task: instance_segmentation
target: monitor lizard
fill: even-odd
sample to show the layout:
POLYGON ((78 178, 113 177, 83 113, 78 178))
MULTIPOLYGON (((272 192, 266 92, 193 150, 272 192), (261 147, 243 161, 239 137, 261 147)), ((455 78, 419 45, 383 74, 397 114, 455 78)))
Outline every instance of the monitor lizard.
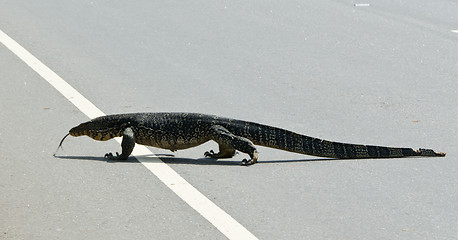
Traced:
POLYGON ((414 156, 431 157, 443 157, 445 153, 423 148, 417 149, 366 145, 335 142, 306 136, 287 130, 253 122, 196 113, 129 113, 123 114, 110 115, 98 117, 72 128, 66 136, 61 140, 58 149, 62 146, 63 141, 69 135, 76 137, 86 135, 95 140, 105 141, 115 137, 123 137, 121 145, 123 151, 115 156, 111 153, 106 153, 105 157, 114 160, 126 160, 133 150, 135 143, 166 149, 173 151, 194 147, 211 140, 219 144, 219 153, 211 150, 204 153, 204 157, 217 158, 229 158, 234 156, 237 150, 249 155, 250 159, 244 159, 241 165, 250 165, 256 163, 258 159, 258 154, 255 145, 263 146, 298 153, 322 157, 343 159, 378 158, 393 158, 414 156))

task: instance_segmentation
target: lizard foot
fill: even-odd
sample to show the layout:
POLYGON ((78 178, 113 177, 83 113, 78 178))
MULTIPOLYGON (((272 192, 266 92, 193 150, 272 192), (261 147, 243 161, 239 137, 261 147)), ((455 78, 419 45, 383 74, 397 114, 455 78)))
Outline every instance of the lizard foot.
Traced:
POLYGON ((247 166, 251 165, 255 163, 252 159, 246 160, 248 159, 243 159, 241 163, 241 166, 247 166))
POLYGON ((211 151, 206 151, 204 154, 204 156, 210 158, 214 158, 216 154, 215 154, 213 150, 209 150, 211 151))
POLYGON ((243 159, 241 163, 242 166, 247 166, 252 165, 256 163, 257 163, 258 155, 257 151, 256 150, 252 153, 254 154, 250 154, 251 158, 252 159, 246 160, 248 159, 243 159))

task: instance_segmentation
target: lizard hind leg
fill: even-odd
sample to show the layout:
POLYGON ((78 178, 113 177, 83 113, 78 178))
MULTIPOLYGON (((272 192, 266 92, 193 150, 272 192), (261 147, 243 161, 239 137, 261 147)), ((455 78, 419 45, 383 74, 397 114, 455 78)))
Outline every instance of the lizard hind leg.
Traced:
POLYGON ((218 125, 211 126, 211 139, 218 143, 220 148, 220 153, 215 153, 211 151, 205 153, 205 156, 210 157, 221 158, 226 157, 230 157, 234 156, 236 150, 247 154, 250 156, 250 160, 244 159, 241 164, 246 166, 251 165, 257 162, 258 156, 257 151, 253 143, 249 139, 239 136, 235 135, 228 130, 222 126, 218 125))

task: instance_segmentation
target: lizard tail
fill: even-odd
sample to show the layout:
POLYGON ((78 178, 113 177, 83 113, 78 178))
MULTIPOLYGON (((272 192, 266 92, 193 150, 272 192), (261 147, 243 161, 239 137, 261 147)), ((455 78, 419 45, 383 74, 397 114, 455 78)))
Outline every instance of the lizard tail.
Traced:
POLYGON ((365 145, 345 143, 329 141, 298 134, 284 129, 262 125, 251 125, 249 133, 246 137, 251 138, 255 144, 287 151, 309 155, 324 157, 343 159, 377 158, 392 158, 413 156, 432 157, 444 157, 446 154, 442 152, 437 152, 431 149, 425 149, 421 148, 417 150, 410 148, 405 148, 365 145))
POLYGON ((435 151, 431 149, 425 149, 421 148, 417 150, 411 148, 389 147, 383 146, 365 145, 345 143, 323 140, 302 135, 300 137, 302 144, 302 149, 299 149, 299 152, 316 156, 343 159, 377 158, 394 158, 415 156, 430 157, 441 157, 445 156, 445 153, 435 151))
POLYGON ((437 152, 431 149, 424 149, 420 148, 420 149, 415 151, 417 155, 415 156, 429 156, 438 157, 442 157, 446 156, 446 153, 444 152, 437 152))

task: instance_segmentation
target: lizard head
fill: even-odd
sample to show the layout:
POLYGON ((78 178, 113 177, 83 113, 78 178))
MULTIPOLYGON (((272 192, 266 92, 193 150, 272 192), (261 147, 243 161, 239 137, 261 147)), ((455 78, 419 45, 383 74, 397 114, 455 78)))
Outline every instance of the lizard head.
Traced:
POLYGON ((115 121, 111 121, 111 119, 106 116, 102 116, 80 124, 78 126, 74 127, 69 131, 69 135, 76 137, 86 135, 96 140, 105 141, 115 137, 119 137, 122 136, 122 133, 125 128, 125 124, 121 124, 115 121))
POLYGON ((62 147, 62 144, 66 137, 70 135, 76 137, 86 135, 96 140, 105 141, 115 137, 121 137, 123 132, 131 123, 131 119, 127 119, 119 116, 120 115, 112 115, 110 116, 102 116, 80 124, 77 126, 72 128, 69 132, 61 141, 58 147, 58 149, 62 147))
POLYGON ((76 137, 86 135, 94 139, 103 141, 106 140, 110 139, 114 137, 113 135, 109 134, 109 132, 102 129, 97 128, 97 124, 92 123, 92 119, 91 121, 86 122, 79 125, 71 129, 68 134, 65 135, 60 142, 58 147, 54 156, 56 156, 57 151, 61 148, 64 141, 69 135, 76 137))

